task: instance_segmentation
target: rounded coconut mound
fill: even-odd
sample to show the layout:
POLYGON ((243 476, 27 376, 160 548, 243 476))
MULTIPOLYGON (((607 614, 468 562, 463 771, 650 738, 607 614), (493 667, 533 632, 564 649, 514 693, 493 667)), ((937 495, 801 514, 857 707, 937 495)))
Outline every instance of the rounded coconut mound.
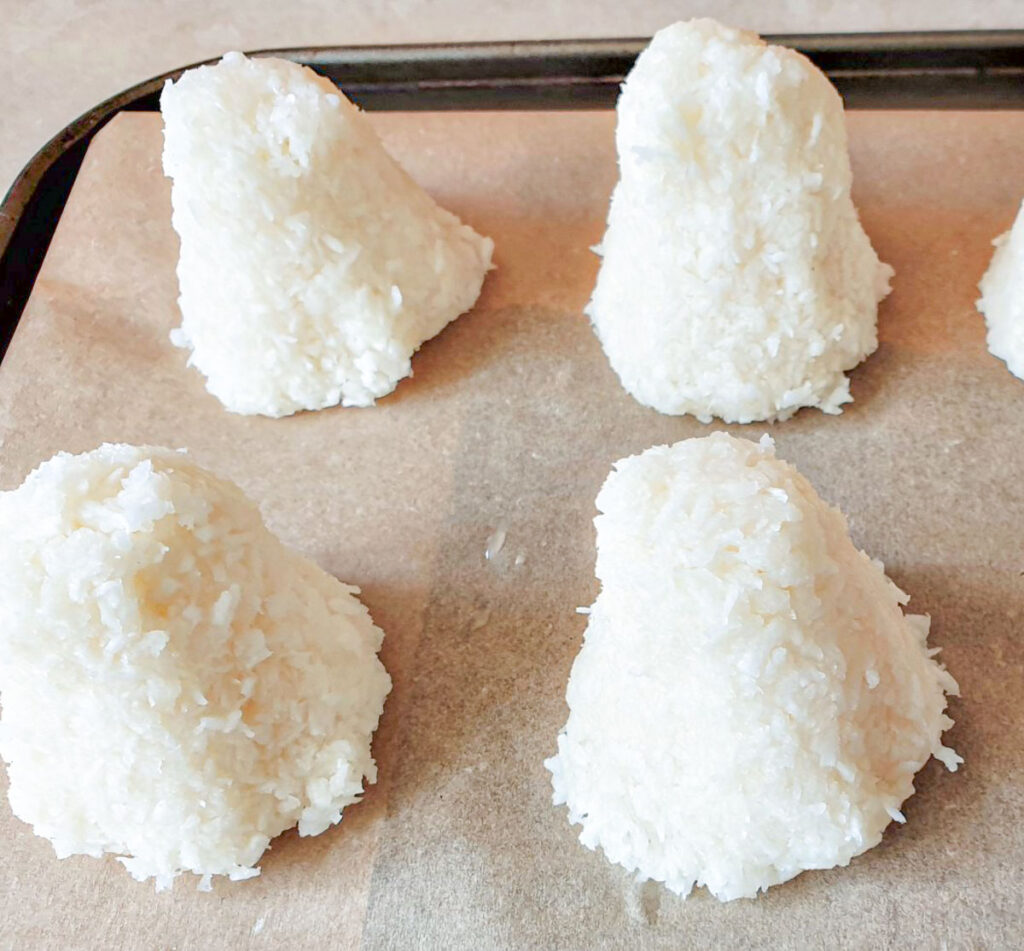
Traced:
POLYGON ((690 414, 707 423, 714 416, 733 422, 786 419, 804 405, 837 414, 851 398, 845 373, 877 348, 877 302, 887 294, 892 269, 880 263, 861 226, 850 196, 852 180, 841 99, 826 77, 802 55, 705 19, 669 26, 656 34, 629 74, 618 103, 617 146, 621 176, 612 197, 597 283, 587 311, 611 364, 626 389, 642 403, 667 414, 690 414))
POLYGON ((161 449, 108 445, 82 455, 59 454, 33 472, 18 490, 0 494, 0 754, 8 763, 11 809, 51 842, 58 855, 116 853, 133 876, 165 887, 182 871, 213 875, 242 879, 259 874, 255 865, 273 837, 297 824, 303 836, 325 831, 377 776, 369 745, 391 683, 377 656, 383 635, 350 588, 279 542, 265 527, 255 506, 235 486, 200 469, 183 454, 161 449))
POLYGON ((903 614, 907 597, 886 578, 881 565, 853 546, 843 514, 825 504, 797 470, 777 459, 767 436, 760 445, 720 433, 656 448, 618 462, 597 498, 597 576, 603 582, 567 686, 570 715, 550 761, 556 804, 564 802, 585 846, 602 848, 609 859, 684 896, 701 884, 722 900, 747 897, 809 869, 831 868, 874 846, 914 789, 913 776, 932 755, 954 770, 961 759, 940 740, 952 722, 945 714, 946 696, 958 687, 927 646, 928 618, 903 614))
POLYGON ((986 317, 988 350, 995 356, 1004 361, 1011 372, 1024 380, 1024 204, 1023 202, 1013 227, 994 241, 996 249, 989 267, 979 284, 982 296, 978 303, 978 309, 986 317))
POLYGON ((173 224, 182 242, 178 269, 182 323, 171 339, 192 350, 190 362, 207 377, 207 388, 232 412, 278 416, 335 405, 367 406, 392 390, 411 370, 411 354, 477 301, 494 246, 435 203, 388 155, 368 120, 326 79, 289 61, 229 54, 216 66, 192 69, 162 91, 161 104, 165 128, 164 169, 172 179, 173 224))

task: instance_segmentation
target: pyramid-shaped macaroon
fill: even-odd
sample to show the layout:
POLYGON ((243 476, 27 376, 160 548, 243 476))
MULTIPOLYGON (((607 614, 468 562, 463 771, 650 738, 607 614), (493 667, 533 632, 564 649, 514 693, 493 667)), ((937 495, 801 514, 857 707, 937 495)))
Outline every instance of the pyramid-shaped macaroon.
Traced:
POLYGON ((165 134, 164 169, 172 179, 173 223, 182 243, 178 269, 182 323, 173 341, 192 350, 190 362, 206 376, 208 389, 232 412, 278 416, 335 405, 366 406, 388 393, 411 371, 411 357, 418 347, 475 304, 494 246, 439 206, 388 155, 369 121, 330 81, 290 61, 229 53, 216 65, 190 70, 164 88, 161 100, 165 134))
POLYGON ((785 419, 805 405, 836 414, 850 397, 845 373, 877 348, 877 303, 887 292, 891 269, 878 261, 849 197, 852 179, 841 98, 825 76, 802 55, 706 19, 672 25, 657 33, 627 77, 618 103, 617 148, 621 175, 611 201, 599 275, 587 312, 621 384, 639 401, 662 412, 737 422, 785 419))
POLYGON ((843 514, 824 503, 797 470, 776 458, 769 438, 756 444, 718 433, 652 449, 617 463, 597 498, 597 575, 602 585, 568 683, 569 717, 551 761, 556 803, 566 803, 583 845, 602 848, 609 859, 684 896, 701 884, 722 900, 749 896, 807 870, 838 866, 877 844, 890 821, 903 821, 900 806, 914 791, 914 775, 932 755, 954 770, 961 759, 942 743, 947 695, 958 687, 927 646, 928 618, 903 614, 907 598, 885 575, 881 565, 853 546, 843 514))
POLYGON ((1024 202, 1011 229, 993 241, 996 247, 990 265, 980 283, 982 296, 978 303, 979 310, 986 319, 988 348, 992 354, 1004 361, 1011 372, 1024 380, 1024 202))
POLYGON ((115 854, 138 880, 152 877, 164 889, 181 872, 238 879, 259 875, 257 863, 273 837, 297 824, 300 835, 316 835, 329 828, 377 777, 370 742, 392 682, 377 656, 383 635, 351 588, 280 542, 265 526, 257 508, 234 484, 208 473, 179 451, 106 444, 82 455, 59 454, 31 473, 20 488, 0 496, 0 754, 8 765, 11 810, 51 842, 58 856, 115 854))

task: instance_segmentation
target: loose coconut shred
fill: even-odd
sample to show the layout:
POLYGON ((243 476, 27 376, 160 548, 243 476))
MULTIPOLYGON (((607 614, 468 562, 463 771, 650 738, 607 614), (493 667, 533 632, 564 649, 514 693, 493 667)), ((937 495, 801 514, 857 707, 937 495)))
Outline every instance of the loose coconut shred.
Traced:
POLYGON ((297 824, 301 835, 316 835, 331 826, 377 776, 369 745, 391 682, 377 655, 383 635, 356 596, 358 589, 342 584, 280 542, 264 527, 257 508, 235 486, 202 470, 180 452, 106 444, 84 455, 59 454, 30 474, 20 489, 0 495, 0 754, 8 765, 12 811, 52 843, 58 856, 115 854, 136 879, 154 878, 162 890, 183 870, 198 873, 207 889, 214 874, 242 880, 258 874, 257 862, 273 837, 297 824))
POLYGON ((853 547, 843 514, 824 503, 797 470, 776 458, 768 436, 759 445, 720 433, 656 448, 618 462, 597 498, 597 575, 603 584, 568 682, 569 718, 550 761, 556 803, 568 803, 570 822, 581 824, 580 841, 645 879, 658 880, 683 897, 702 884, 721 900, 748 897, 808 870, 838 866, 877 844, 913 788, 914 775, 932 755, 954 771, 962 760, 940 738, 953 722, 945 714, 946 694, 957 694, 957 684, 927 646, 928 617, 903 614, 908 597, 887 578, 880 563, 853 547))

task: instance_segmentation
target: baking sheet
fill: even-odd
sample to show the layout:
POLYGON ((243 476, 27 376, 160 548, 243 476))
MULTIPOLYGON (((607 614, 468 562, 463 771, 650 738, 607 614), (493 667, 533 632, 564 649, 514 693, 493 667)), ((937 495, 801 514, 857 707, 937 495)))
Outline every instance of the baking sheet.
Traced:
POLYGON ((336 409, 274 421, 226 414, 167 338, 176 322, 175 237, 169 225, 169 187, 160 170, 160 119, 152 114, 122 114, 92 144, 27 310, 0 372, 0 488, 11 488, 50 454, 118 440, 188 447, 199 462, 237 481, 260 505, 271 528, 343 580, 357 584, 386 637, 382 656, 395 682, 374 746, 381 778, 336 828, 315 839, 285 833, 263 859, 261 878, 198 893, 190 876, 162 895, 132 880, 112 858, 56 860, 50 847, 0 805, 0 947, 262 948, 1018 948, 1024 938, 1024 720, 1018 699, 1024 682, 1024 556, 1019 539, 1024 496, 1024 386, 987 352, 974 301, 994 236, 1009 226, 1024 188, 1024 115, 975 113, 853 113, 849 117, 858 206, 880 256, 896 267, 895 292, 880 308, 880 350, 851 375, 855 402, 838 418, 807 409, 783 424, 711 427, 645 410, 621 390, 581 312, 598 268, 588 247, 598 241, 615 175, 612 113, 372 115, 388 147, 434 196, 496 242, 496 264, 478 305, 414 357, 415 375, 372 409, 336 409), (652 445, 707 433, 717 427, 754 438, 769 430, 786 458, 848 513, 855 537, 933 619, 932 640, 963 687, 949 741, 968 761, 956 775, 931 762, 920 774, 904 827, 890 827, 882 844, 844 869, 807 873, 756 900, 720 904, 702 891, 684 902, 656 885, 637 886, 626 872, 579 845, 542 766, 567 715, 563 689, 586 622, 573 609, 594 599, 593 499, 614 460, 652 445), (496 559, 484 559, 488 537, 501 525, 508 537, 496 559))

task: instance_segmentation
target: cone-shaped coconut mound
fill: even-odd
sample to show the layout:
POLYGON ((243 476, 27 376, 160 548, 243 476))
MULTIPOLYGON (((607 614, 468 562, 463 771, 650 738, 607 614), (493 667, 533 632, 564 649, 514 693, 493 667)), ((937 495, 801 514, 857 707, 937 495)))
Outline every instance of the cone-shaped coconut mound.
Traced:
POLYGON ((134 877, 167 886, 180 871, 211 875, 242 879, 258 874, 255 865, 273 837, 297 824, 302 835, 318 834, 336 822, 377 773, 369 745, 391 683, 377 656, 383 635, 350 588, 284 546, 264 527, 257 508, 236 488, 169 450, 109 445, 79 456, 60 454, 35 470, 18 490, 0 494, 0 754, 8 764, 12 811, 52 843, 58 855, 116 853, 134 877))
POLYGON ((171 339, 193 350, 189 361, 207 377, 207 388, 232 412, 276 416, 338 404, 363 406, 388 393, 411 371, 410 357, 421 344, 474 304, 489 266, 494 245, 440 207, 389 157, 367 119, 327 80, 291 62, 229 54, 216 66, 193 69, 165 88, 160 101, 165 125, 164 170, 172 178, 173 224, 182 241, 178 269, 182 323, 171 339))
POLYGON ((977 308, 986 318, 988 348, 993 355, 1004 361, 1011 372, 1024 380, 1024 202, 1021 207, 1012 229, 994 240, 995 249, 990 266, 979 284, 982 295, 977 308))
POLYGON ((738 422, 785 419, 805 405, 836 414, 851 398, 845 373, 877 348, 877 302, 887 294, 892 269, 878 261, 849 197, 852 180, 841 99, 826 77, 802 55, 704 19, 663 28, 639 57, 620 94, 616 139, 621 173, 611 203, 598 280, 587 313, 622 384, 637 400, 662 412, 738 422))
POLYGON ((824 503, 792 467, 776 459, 768 437, 759 445, 720 433, 646 451, 618 463, 597 498, 597 575, 603 584, 566 690, 570 714, 550 767, 557 803, 565 803, 586 847, 601 847, 609 859, 684 896, 702 884, 722 901, 752 895, 809 869, 831 868, 874 846, 914 789, 913 776, 932 755, 954 770, 961 759, 940 740, 952 721, 945 715, 946 695, 958 686, 927 649, 928 618, 902 614, 907 597, 886 578, 881 565, 853 546, 843 514, 824 503))

